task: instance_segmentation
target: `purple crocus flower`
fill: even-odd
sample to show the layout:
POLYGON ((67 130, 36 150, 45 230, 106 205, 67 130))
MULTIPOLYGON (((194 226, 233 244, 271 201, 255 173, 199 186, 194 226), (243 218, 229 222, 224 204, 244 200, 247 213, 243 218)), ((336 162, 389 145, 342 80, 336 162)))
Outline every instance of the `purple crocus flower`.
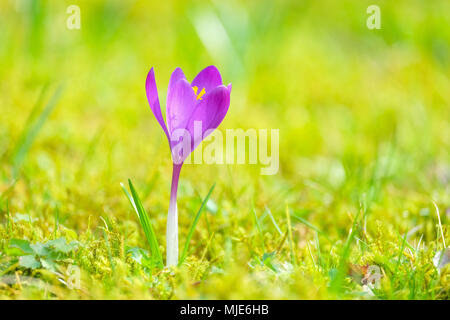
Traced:
POLYGON ((173 167, 171 191, 168 215, 166 240, 167 244, 166 264, 170 265, 178 265, 178 218, 176 201, 179 177, 182 165, 185 160, 189 155, 213 130, 217 128, 224 118, 228 110, 230 102, 231 84, 224 86, 222 82, 221 74, 215 66, 209 66, 202 70, 190 84, 180 68, 176 68, 171 76, 168 88, 166 104, 166 116, 167 120, 165 123, 161 111, 153 67, 149 72, 146 81, 146 94, 151 109, 167 137, 172 155, 173 167))

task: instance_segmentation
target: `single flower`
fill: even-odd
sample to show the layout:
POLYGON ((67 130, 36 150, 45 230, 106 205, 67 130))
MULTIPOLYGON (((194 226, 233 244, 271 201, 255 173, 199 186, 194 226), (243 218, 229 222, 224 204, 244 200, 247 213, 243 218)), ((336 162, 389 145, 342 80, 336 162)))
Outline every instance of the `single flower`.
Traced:
POLYGON ((178 231, 177 196, 178 182, 182 164, 189 155, 213 130, 217 128, 224 118, 228 110, 230 102, 231 84, 224 86, 222 82, 221 74, 215 66, 209 66, 202 70, 190 84, 180 68, 176 68, 172 74, 169 83, 166 102, 166 123, 161 111, 153 67, 149 72, 146 81, 146 92, 148 101, 152 111, 167 137, 171 151, 173 164, 172 182, 168 215, 166 239, 167 246, 166 251, 166 265, 178 265, 178 231))

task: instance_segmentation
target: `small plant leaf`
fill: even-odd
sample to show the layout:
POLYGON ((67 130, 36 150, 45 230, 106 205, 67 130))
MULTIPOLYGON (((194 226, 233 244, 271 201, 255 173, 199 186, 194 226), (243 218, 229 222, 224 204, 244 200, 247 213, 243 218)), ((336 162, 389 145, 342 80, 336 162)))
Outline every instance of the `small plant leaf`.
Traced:
POLYGON ((276 257, 276 252, 270 252, 268 253, 264 253, 262 257, 262 263, 273 271, 277 273, 278 271, 276 267, 273 263, 276 257))
POLYGON ((49 241, 46 243, 47 247, 51 247, 54 251, 67 254, 68 253, 76 248, 78 244, 75 240, 69 243, 67 243, 65 238, 61 237, 54 240, 49 241))
POLYGON ((132 247, 127 250, 127 253, 130 254, 131 258, 136 262, 140 264, 143 264, 144 261, 148 259, 148 252, 145 250, 141 248, 137 247, 132 247))
POLYGON ((35 244, 31 244, 30 246, 32 249, 35 255, 42 256, 46 256, 49 252, 45 245, 41 243, 37 243, 35 244))
POLYGON ((41 258, 40 261, 42 265, 42 267, 46 269, 54 272, 55 270, 56 272, 56 264, 53 260, 49 259, 47 259, 41 258))
POLYGON ((37 269, 41 267, 41 263, 32 255, 24 255, 26 256, 21 256, 19 259, 19 265, 22 267, 30 269, 37 269))
POLYGON ((23 253, 28 254, 33 254, 34 252, 30 245, 29 241, 21 239, 11 239, 10 242, 10 247, 20 249, 23 253))

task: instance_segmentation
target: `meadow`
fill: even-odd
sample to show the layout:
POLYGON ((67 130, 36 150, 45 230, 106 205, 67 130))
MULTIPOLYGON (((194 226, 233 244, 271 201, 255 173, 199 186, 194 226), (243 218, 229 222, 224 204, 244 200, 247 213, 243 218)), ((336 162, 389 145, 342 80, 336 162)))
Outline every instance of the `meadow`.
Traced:
POLYGON ((239 1, 196 1, 6 0, 0 2, 0 299, 449 299, 450 287, 450 227, 450 2, 445 0, 239 1), (154 249, 121 184, 130 192, 128 178, 133 184, 152 225, 163 258, 172 166, 167 140, 148 106, 144 84, 149 68, 154 67, 163 111, 171 71, 181 66, 189 80, 209 64, 217 66, 225 83, 233 83, 229 112, 218 129, 279 129, 279 171, 273 175, 260 175, 261 164, 185 164, 182 170, 178 196, 180 253, 189 237, 186 258, 178 267, 165 268, 153 262, 154 249), (380 6, 381 29, 369 29, 366 24, 368 5, 380 6), (71 4, 80 7, 80 29, 67 28, 67 9, 71 4))

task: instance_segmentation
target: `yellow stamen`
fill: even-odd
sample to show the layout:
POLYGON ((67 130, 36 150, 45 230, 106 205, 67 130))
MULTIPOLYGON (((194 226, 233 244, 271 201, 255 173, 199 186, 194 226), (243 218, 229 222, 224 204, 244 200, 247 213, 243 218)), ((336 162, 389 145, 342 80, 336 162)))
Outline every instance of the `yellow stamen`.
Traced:
POLYGON ((194 92, 197 96, 197 100, 202 100, 202 97, 206 92, 204 87, 200 92, 200 93, 197 94, 198 90, 198 87, 197 86, 193 86, 192 88, 194 91, 194 92))

